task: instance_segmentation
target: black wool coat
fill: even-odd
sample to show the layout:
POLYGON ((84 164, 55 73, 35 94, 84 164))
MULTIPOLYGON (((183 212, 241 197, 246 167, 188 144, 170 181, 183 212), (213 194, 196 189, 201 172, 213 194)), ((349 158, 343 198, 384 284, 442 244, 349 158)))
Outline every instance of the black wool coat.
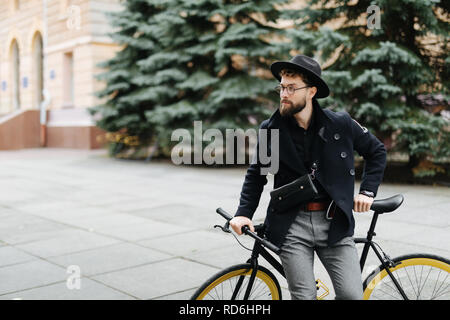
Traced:
MULTIPOLYGON (((312 158, 318 166, 315 176, 336 204, 336 210, 330 226, 327 245, 331 246, 346 236, 353 236, 355 223, 352 211, 353 206, 355 177, 354 160, 354 151, 358 152, 365 160, 360 190, 372 191, 375 195, 382 180, 386 162, 386 150, 382 142, 352 118, 345 112, 336 112, 326 109, 322 109, 316 99, 313 99, 313 107, 317 129, 317 135, 312 148, 312 158)), ((286 125, 286 121, 277 109, 270 118, 263 121, 259 129, 268 129, 269 135, 266 149, 270 155, 270 129, 279 129, 279 162, 278 171, 274 173, 274 189, 291 182, 309 171, 304 166, 296 151, 293 141, 286 125)), ((261 169, 270 165, 263 165, 258 156, 260 141, 258 140, 255 156, 247 171, 240 196, 239 206, 234 216, 244 216, 251 219, 259 204, 260 198, 267 181, 267 174, 262 174, 261 169)), ((265 222, 267 239, 277 246, 281 246, 289 228, 295 217, 298 208, 291 209, 281 213, 275 212, 269 201, 265 222)))

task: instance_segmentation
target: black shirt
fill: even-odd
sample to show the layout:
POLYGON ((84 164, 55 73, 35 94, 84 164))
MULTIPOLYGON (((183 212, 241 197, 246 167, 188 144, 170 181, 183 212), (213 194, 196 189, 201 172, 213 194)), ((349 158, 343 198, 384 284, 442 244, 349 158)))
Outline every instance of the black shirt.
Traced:
MULTIPOLYGON (((316 119, 314 109, 311 118, 310 124, 306 130, 299 125, 296 120, 293 116, 287 117, 287 121, 289 132, 291 136, 296 150, 298 154, 299 158, 303 160, 303 164, 307 172, 310 173, 311 171, 311 167, 315 159, 312 159, 312 152, 311 152, 313 143, 317 143, 317 131, 318 125, 316 119)), ((313 181, 319 193, 314 200, 321 200, 330 199, 329 195, 324 189, 320 183, 315 179, 313 181)))
POLYGON ((291 137, 293 139, 294 145, 298 154, 300 159, 302 159, 306 170, 309 172, 313 161, 311 155, 311 148, 313 141, 316 127, 314 119, 314 113, 313 111, 310 124, 306 130, 299 125, 296 120, 293 116, 288 117, 288 125, 291 137))

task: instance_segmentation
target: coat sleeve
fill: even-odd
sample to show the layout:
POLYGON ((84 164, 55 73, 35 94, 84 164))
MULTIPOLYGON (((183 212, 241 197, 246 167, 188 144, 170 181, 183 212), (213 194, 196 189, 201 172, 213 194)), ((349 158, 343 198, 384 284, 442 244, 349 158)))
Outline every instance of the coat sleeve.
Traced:
MULTIPOLYGON (((249 167, 247 170, 242 188, 240 195, 239 205, 235 216, 245 216, 251 220, 258 206, 264 187, 267 183, 267 175, 261 172, 262 165, 260 161, 258 155, 260 143, 259 134, 258 132, 258 139, 256 147, 253 158, 249 167)), ((267 129, 266 124, 266 120, 260 125, 259 129, 267 129)))
POLYGON ((386 166, 386 149, 383 143, 376 137, 368 131, 368 129, 360 125, 356 120, 352 119, 351 124, 354 148, 365 160, 360 190, 365 190, 373 192, 376 195, 380 184, 383 178, 384 170, 386 166))

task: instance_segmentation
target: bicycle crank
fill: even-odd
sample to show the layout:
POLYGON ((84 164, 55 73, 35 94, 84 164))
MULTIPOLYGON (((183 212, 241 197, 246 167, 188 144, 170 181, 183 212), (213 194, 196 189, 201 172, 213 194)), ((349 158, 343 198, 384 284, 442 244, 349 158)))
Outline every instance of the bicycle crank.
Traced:
POLYGON ((329 296, 329 290, 325 284, 319 279, 316 280, 317 294, 317 300, 323 300, 328 294, 329 296))

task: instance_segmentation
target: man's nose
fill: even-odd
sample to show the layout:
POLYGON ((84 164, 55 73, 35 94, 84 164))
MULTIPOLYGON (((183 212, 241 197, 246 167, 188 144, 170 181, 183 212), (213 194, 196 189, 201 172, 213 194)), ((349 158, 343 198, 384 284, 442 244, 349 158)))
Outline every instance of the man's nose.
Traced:
POLYGON ((280 96, 281 98, 285 98, 289 96, 287 92, 287 89, 282 90, 284 89, 282 89, 280 92, 280 96))

